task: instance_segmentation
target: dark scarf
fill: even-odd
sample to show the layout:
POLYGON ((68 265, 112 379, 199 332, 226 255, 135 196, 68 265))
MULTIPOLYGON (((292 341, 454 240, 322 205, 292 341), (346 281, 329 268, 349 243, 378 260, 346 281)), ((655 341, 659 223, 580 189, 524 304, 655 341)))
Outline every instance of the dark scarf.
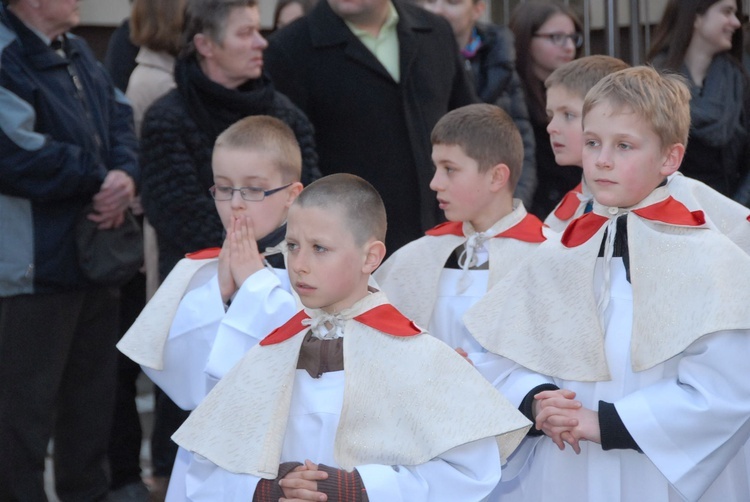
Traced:
MULTIPOLYGON (((691 136, 698 138, 711 147, 723 147, 737 135, 745 132, 741 120, 741 116, 745 102, 744 94, 745 78, 740 68, 730 60, 729 56, 720 54, 713 58, 706 75, 702 89, 690 81, 691 99, 690 107, 691 111, 691 136)), ((689 75, 688 69, 684 65, 681 70, 684 75, 689 75)))
POLYGON ((271 82, 265 74, 257 79, 250 80, 235 89, 230 89, 210 80, 203 72, 194 55, 177 60, 175 68, 175 79, 177 88, 187 104, 190 115, 196 123, 214 139, 228 127, 238 120, 247 116, 267 114, 274 104, 274 89, 271 82))
MULTIPOLYGON (((257 244, 259 252, 263 253, 267 248, 276 246, 283 242, 285 238, 286 228, 286 222, 278 228, 259 240, 257 240, 257 244)), ((266 261, 274 268, 281 269, 285 269, 285 265, 283 255, 278 253, 266 257, 266 261)))

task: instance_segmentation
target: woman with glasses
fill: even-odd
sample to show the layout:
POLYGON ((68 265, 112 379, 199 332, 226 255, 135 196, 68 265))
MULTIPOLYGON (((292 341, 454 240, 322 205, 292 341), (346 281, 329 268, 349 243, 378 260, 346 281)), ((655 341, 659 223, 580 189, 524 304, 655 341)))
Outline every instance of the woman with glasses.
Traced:
POLYGON ((747 206, 750 201, 750 187, 739 191, 741 180, 747 176, 750 159, 748 135, 750 123, 750 96, 748 76, 741 64, 742 58, 741 2, 736 0, 669 0, 661 21, 656 30, 649 58, 657 68, 679 72, 686 78, 691 90, 691 125, 689 141, 680 170, 684 175, 700 180, 728 197, 734 197, 747 206))
POLYGON ((580 183, 580 168, 572 166, 558 166, 555 162, 547 131, 546 92, 544 81, 555 69, 579 56, 582 45, 582 27, 577 15, 569 6, 557 1, 527 0, 518 4, 510 19, 510 27, 515 37, 516 67, 522 82, 536 143, 537 187, 530 210, 543 220, 568 191, 580 183))

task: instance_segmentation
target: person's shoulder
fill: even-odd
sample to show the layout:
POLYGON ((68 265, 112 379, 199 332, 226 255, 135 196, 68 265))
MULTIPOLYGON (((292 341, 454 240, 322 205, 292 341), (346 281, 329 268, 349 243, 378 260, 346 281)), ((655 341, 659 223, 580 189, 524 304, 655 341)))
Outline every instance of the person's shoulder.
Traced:
POLYGON ((312 12, 307 15, 297 19, 285 27, 274 32, 268 37, 269 49, 272 51, 278 47, 284 48, 289 47, 311 46, 310 23, 316 21, 309 18, 314 13, 312 12))
POLYGON ((393 3, 399 14, 400 19, 416 30, 422 31, 423 30, 430 31, 434 30, 443 31, 446 29, 451 33, 451 40, 454 40, 450 26, 447 21, 441 16, 432 13, 421 7, 415 3, 407 0, 393 0, 393 3))

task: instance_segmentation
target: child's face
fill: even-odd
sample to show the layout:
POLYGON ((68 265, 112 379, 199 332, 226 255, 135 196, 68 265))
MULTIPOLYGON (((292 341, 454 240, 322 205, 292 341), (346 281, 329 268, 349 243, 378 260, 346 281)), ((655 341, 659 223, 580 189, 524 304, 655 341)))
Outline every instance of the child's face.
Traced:
POLYGON ((582 135, 582 122, 581 117, 583 106, 583 98, 569 91, 563 86, 557 85, 547 89, 547 103, 546 112, 550 121, 547 128, 556 163, 561 166, 581 166, 581 157, 583 144, 582 135))
POLYGON ((351 231, 348 227, 340 208, 304 207, 296 205, 289 210, 286 239, 288 248, 287 266, 291 283, 304 305, 309 308, 318 308, 330 313, 336 313, 351 306, 367 294, 367 281, 371 270, 367 266, 367 245, 358 246, 351 231))
POLYGON ((480 174, 477 161, 467 155, 462 147, 458 145, 434 144, 432 152, 432 159, 436 169, 434 176, 430 183, 430 188, 437 193, 437 199, 440 207, 449 221, 470 222, 475 229, 480 232, 486 230, 503 215, 494 214, 489 210, 498 196, 496 192, 490 189, 493 179, 493 167, 480 174))
MULTIPOLYGON (((284 181, 275 160, 265 152, 259 150, 218 147, 214 149, 212 161, 214 183, 219 191, 223 188, 257 187, 267 191, 287 185, 284 181)), ((239 191, 233 191, 231 200, 215 200, 215 204, 223 225, 227 232, 232 231, 234 220, 246 215, 252 218, 256 240, 263 238, 283 224, 287 216, 288 209, 303 187, 300 182, 294 182, 289 186, 258 201, 248 201, 243 199, 239 191)))
POLYGON ((613 207, 629 207, 638 203, 648 196, 666 177, 677 170, 681 157, 675 162, 671 148, 664 148, 661 141, 648 122, 628 109, 616 109, 606 102, 602 102, 591 109, 585 118, 583 135, 584 143, 582 158, 585 179, 596 200, 603 205, 613 207))
MULTIPOLYGON (((532 72, 543 82, 554 70, 575 58, 576 50, 575 44, 570 38, 566 38, 562 46, 554 44, 548 37, 536 36, 531 39, 530 52, 532 63, 532 72)), ((572 19, 563 13, 556 13, 537 29, 536 35, 549 35, 553 34, 574 35, 576 31, 575 25, 572 19)))

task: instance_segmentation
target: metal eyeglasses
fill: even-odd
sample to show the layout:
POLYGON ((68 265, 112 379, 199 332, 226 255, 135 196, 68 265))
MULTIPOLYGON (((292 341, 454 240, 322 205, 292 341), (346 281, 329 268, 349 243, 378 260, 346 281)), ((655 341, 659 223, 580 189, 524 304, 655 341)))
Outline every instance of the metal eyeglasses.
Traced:
POLYGON ((292 183, 273 189, 267 190, 257 187, 244 187, 236 188, 228 186, 213 186, 208 190, 215 201, 228 201, 232 199, 235 191, 239 192, 242 199, 246 201, 258 202, 264 200, 264 198, 280 191, 292 185, 292 183))
POLYGON ((576 48, 580 48, 583 43, 583 37, 581 33, 566 34, 564 33, 536 33, 532 36, 539 38, 544 38, 548 40, 557 46, 562 47, 565 45, 568 39, 571 41, 576 48))

